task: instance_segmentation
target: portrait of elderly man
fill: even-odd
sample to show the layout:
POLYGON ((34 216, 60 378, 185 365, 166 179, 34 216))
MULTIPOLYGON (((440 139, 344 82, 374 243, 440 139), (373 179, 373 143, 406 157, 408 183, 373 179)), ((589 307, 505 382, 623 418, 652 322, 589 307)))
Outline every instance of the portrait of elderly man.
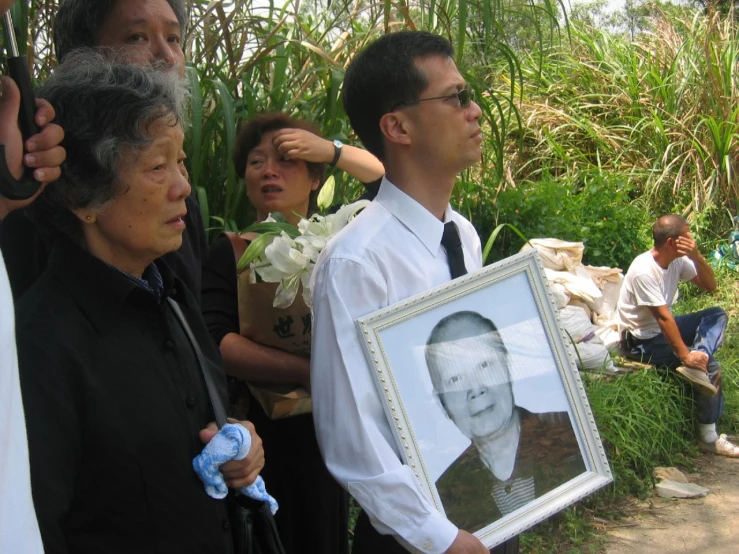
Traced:
POLYGON ((495 324, 477 312, 459 311, 443 318, 434 327, 425 346, 425 356, 434 391, 445 413, 472 444, 437 480, 436 486, 448 518, 460 527, 473 531, 479 530, 581 474, 586 470, 568 412, 534 413, 516 405, 512 386, 511 357, 495 324))

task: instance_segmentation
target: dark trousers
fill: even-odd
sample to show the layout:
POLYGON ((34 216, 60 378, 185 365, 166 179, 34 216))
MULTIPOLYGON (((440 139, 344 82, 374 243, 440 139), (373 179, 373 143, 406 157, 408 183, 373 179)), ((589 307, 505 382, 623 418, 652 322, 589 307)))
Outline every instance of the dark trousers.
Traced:
POLYGON ((267 489, 277 500, 280 507, 274 517, 286 554, 301 554, 307 552, 319 554, 345 554, 349 553, 348 534, 348 494, 332 477, 323 463, 316 438, 311 413, 278 420, 269 420, 254 398, 250 395, 249 418, 256 427, 262 439, 265 456, 271 462, 263 468, 262 473, 267 489))
MULTIPOLYGON (((352 554, 407 554, 407 552, 391 535, 382 535, 376 531, 370 522, 368 517, 363 510, 359 516, 355 527, 352 551, 352 554)), ((518 554, 519 550, 519 538, 517 536, 490 550, 491 554, 518 554)))
MULTIPOLYGON (((724 406, 724 396, 721 384, 720 366, 713 356, 723 342, 728 317, 724 310, 718 307, 713 307, 697 312, 674 317, 683 341, 689 348, 706 353, 709 357, 708 368, 709 381, 719 390, 716 396, 696 394, 696 416, 699 423, 704 424, 715 423, 722 414, 724 406)), ((643 341, 637 339, 627 332, 622 345, 627 357, 673 370, 682 364, 662 334, 643 341)))

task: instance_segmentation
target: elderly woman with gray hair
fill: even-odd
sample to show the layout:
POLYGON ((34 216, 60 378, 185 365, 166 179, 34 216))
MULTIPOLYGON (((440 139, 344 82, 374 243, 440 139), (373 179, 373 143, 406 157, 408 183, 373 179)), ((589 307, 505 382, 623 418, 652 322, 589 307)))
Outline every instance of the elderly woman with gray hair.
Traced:
MULTIPOLYGON (((225 401, 225 382, 219 350, 212 344, 193 295, 158 258, 180 247, 190 186, 182 173, 185 92, 179 77, 172 72, 112 62, 90 51, 69 56, 39 93, 55 107, 59 124, 65 128, 67 156, 59 182, 46 190, 34 207, 38 219, 56 239, 46 272, 23 297, 18 306, 17 337, 22 389, 27 420, 33 496, 46 553, 231 553, 233 549, 225 501, 209 498, 192 467, 192 461, 215 434, 214 415, 204 380, 205 371, 225 401), (203 352, 203 371, 177 313, 178 307, 203 352)), ((254 482, 264 463, 261 442, 250 423, 241 422, 251 433, 253 446, 245 460, 228 462, 220 468, 229 487, 240 488, 254 482)))

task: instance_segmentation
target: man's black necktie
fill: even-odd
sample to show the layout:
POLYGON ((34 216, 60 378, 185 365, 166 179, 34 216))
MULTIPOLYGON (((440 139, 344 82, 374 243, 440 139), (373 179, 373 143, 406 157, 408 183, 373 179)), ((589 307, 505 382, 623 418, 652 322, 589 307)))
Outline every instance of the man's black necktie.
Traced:
POLYGON ((444 227, 441 243, 445 249, 447 254, 448 262, 451 272, 452 279, 467 274, 467 270, 465 266, 462 246, 458 230, 454 222, 447 222, 444 227))

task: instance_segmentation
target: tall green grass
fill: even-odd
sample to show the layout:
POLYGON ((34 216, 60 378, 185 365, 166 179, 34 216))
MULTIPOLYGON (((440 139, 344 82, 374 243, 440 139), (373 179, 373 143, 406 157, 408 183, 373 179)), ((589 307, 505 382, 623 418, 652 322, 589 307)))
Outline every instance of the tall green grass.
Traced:
MULTIPOLYGON (((355 141, 342 108, 340 97, 345 67, 365 44, 383 33, 406 29, 426 29, 446 36, 454 43, 458 60, 472 86, 477 88, 488 131, 482 166, 468 173, 468 184, 488 178, 498 183, 504 179, 505 151, 511 130, 521 126, 514 94, 521 84, 520 54, 513 47, 522 45, 522 36, 541 64, 545 47, 558 40, 563 3, 559 0, 534 0, 529 2, 502 0, 427 0, 388 2, 297 2, 280 3, 245 0, 189 0, 189 32, 183 46, 191 65, 187 75, 194 88, 193 125, 187 136, 186 152, 193 185, 207 224, 217 228, 241 228, 252 218, 239 175, 234 174, 229 160, 238 123, 262 112, 279 110, 317 122, 327 137, 355 141), (496 83, 501 77, 509 84, 500 90, 496 83)), ((13 8, 22 43, 37 78, 42 79, 55 67, 49 31, 60 0, 19 0, 13 8)), ((336 202, 345 202, 360 193, 359 185, 336 173, 336 202)), ((473 186, 457 197, 456 205, 472 207, 473 186)))
MULTIPOLYGON (((279 5, 248 0, 190 0, 190 31, 184 48, 191 63, 191 82, 199 87, 194 112, 196 124, 187 139, 190 173, 205 216, 216 227, 240 228, 251 218, 241 181, 230 167, 229 157, 237 125, 257 112, 283 110, 318 122, 328 137, 354 140, 341 106, 340 96, 344 70, 359 49, 378 34, 406 28, 431 30, 451 38, 466 77, 479 93, 486 136, 482 164, 463 174, 453 200, 455 206, 478 223, 484 236, 496 225, 488 212, 500 192, 524 182, 536 183, 547 175, 572 181, 595 171, 622 177, 632 198, 639 197, 650 212, 680 211, 695 219, 715 220, 717 205, 736 210, 739 193, 735 165, 739 119, 736 60, 739 49, 735 19, 682 7, 656 6, 648 26, 632 40, 568 20, 560 0, 521 1, 517 0, 426 0, 390 2, 335 2, 327 7, 317 1, 279 5)), ((60 0, 21 0, 13 8, 22 43, 39 78, 43 78, 55 65, 48 30, 60 0)), ((358 194, 360 185, 336 174, 336 201, 348 201, 358 194)))
POLYGON ((739 110, 736 106, 739 78, 736 68, 739 44, 734 20, 673 6, 667 12, 657 9, 648 30, 638 35, 634 41, 573 22, 569 42, 549 48, 542 67, 533 55, 522 57, 523 88, 520 92, 519 112, 525 124, 520 134, 509 139, 506 159, 511 177, 509 186, 522 181, 536 182, 546 174, 571 178, 595 170, 619 174, 652 212, 680 211, 692 217, 715 217, 717 205, 737 211, 739 193, 734 160, 738 152, 739 110))
MULTIPOLYGON (((458 60, 465 67, 468 80, 481 94, 480 102, 489 130, 482 167, 469 172, 470 177, 501 181, 505 146, 510 129, 520 124, 514 99, 515 87, 491 94, 496 77, 507 73, 510 84, 521 79, 518 56, 508 45, 509 38, 503 24, 504 18, 524 13, 532 13, 537 38, 530 43, 542 52, 544 36, 551 36, 558 27, 559 4, 550 0, 512 6, 502 0, 471 2, 464 0, 439 0, 414 2, 334 4, 325 10, 319 2, 299 4, 289 2, 281 8, 271 5, 264 7, 242 0, 228 0, 221 3, 191 2, 193 30, 187 44, 187 54, 193 61, 190 80, 200 88, 193 116, 201 122, 188 136, 188 155, 191 159, 191 175, 205 217, 209 217, 214 227, 239 228, 251 217, 240 177, 231 173, 228 160, 236 127, 256 113, 279 110, 317 122, 326 137, 355 141, 340 100, 344 70, 359 50, 382 33, 405 29, 426 29, 445 35, 455 44, 458 60)), ((361 194, 361 186, 338 171, 335 176, 335 198, 337 202, 346 202, 361 194)), ((458 206, 468 202, 474 190, 458 195, 458 206)))
POLYGON ((649 480, 652 471, 656 465, 672 465, 686 462, 684 454, 692 449, 694 444, 693 400, 691 390, 673 375, 663 370, 651 369, 637 372, 611 380, 586 377, 587 392, 615 477, 611 494, 643 493, 645 480, 649 480))

